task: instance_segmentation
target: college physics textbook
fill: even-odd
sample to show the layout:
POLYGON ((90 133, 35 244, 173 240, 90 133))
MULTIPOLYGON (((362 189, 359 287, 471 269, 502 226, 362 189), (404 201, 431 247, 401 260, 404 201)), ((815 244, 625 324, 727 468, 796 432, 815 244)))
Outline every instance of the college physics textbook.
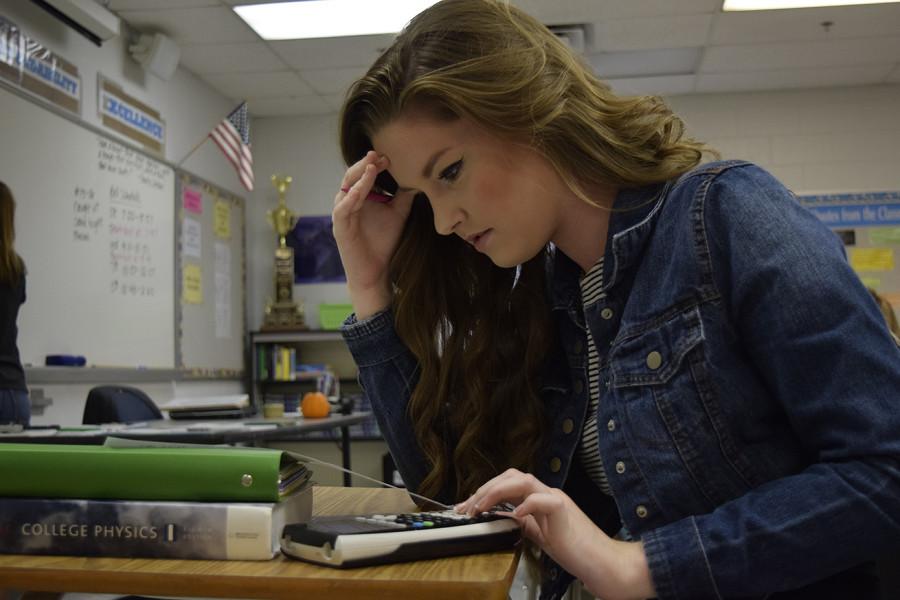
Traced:
POLYGON ((198 502, 277 502, 305 485, 311 475, 302 459, 282 450, 241 447, 194 446, 150 446, 118 447, 106 445, 84 445, 0 443, 0 497, 15 498, 165 501, 198 502))
POLYGON ((286 523, 308 523, 312 510, 312 486, 307 485, 278 502, 267 503, 151 501, 132 501, 22 498, 0 498, 0 553, 16 554, 231 560, 268 560, 278 554, 282 529, 286 523))

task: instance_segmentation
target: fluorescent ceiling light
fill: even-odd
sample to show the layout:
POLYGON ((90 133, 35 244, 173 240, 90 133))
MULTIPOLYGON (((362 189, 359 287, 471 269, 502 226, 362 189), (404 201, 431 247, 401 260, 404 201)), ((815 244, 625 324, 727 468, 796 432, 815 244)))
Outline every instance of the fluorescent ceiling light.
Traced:
POLYGON ((437 2, 437 0, 303 0, 299 1, 235 6, 234 11, 265 40, 306 39, 396 33, 400 31, 412 17, 437 2))
POLYGON ((787 9, 846 6, 872 4, 894 3, 900 0, 724 0, 723 11, 742 11, 787 9))

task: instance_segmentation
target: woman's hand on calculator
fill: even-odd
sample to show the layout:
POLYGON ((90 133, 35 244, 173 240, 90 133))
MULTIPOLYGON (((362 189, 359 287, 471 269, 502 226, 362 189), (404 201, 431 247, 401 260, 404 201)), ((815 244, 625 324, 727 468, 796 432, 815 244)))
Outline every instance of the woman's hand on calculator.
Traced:
POLYGON ((526 537, 536 543, 561 566, 581 580, 592 594, 610 600, 621 598, 643 598, 655 596, 644 551, 641 543, 615 541, 608 536, 587 517, 568 495, 558 489, 547 486, 532 475, 510 469, 481 486, 469 499, 455 506, 458 512, 474 515, 503 503, 511 503, 516 506, 509 514, 519 522, 526 537))

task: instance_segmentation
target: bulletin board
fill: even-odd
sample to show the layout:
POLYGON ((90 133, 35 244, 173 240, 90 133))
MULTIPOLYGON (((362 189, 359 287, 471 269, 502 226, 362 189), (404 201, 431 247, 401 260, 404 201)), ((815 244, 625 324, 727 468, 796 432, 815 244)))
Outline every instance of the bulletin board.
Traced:
POLYGON ((874 289, 896 308, 900 307, 900 266, 897 261, 900 254, 900 191, 806 195, 798 196, 799 201, 840 236, 845 245, 849 262, 865 284, 874 289))
POLYGON ((177 218, 176 233, 178 252, 178 274, 176 278, 177 344, 176 365, 196 375, 233 376, 240 374, 244 367, 244 337, 246 316, 245 285, 245 226, 244 199, 188 173, 178 172, 175 193, 177 218))

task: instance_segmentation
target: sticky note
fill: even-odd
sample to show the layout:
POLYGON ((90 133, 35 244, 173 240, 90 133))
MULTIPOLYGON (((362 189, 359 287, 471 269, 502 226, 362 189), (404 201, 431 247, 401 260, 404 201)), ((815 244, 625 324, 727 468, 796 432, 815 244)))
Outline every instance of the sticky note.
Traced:
POLYGON ((230 231, 231 209, 230 204, 224 201, 216 200, 214 208, 213 220, 214 230, 215 234, 220 238, 226 239, 230 239, 230 231))
POLYGON ((202 195, 199 191, 185 185, 183 192, 183 206, 186 211, 196 214, 202 214, 202 195))
POLYGON ((855 271, 892 271, 894 268, 894 253, 893 249, 887 248, 855 248, 850 251, 850 262, 855 271))
POLYGON ((183 270, 183 301, 188 304, 202 304, 203 300, 202 283, 202 269, 200 265, 194 264, 185 264, 183 270))

